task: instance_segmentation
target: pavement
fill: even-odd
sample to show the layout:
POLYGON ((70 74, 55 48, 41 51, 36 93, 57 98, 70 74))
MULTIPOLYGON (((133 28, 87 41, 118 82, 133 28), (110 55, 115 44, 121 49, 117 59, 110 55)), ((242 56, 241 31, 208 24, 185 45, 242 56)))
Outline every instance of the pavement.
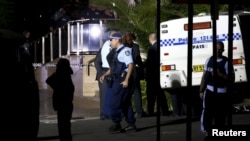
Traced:
MULTIPOLYGON (((113 123, 109 120, 101 120, 98 118, 76 119, 72 119, 72 133, 74 141, 98 141, 102 140, 109 141, 136 141, 140 140, 147 141, 165 141, 163 140, 171 141, 187 141, 187 130, 186 118, 185 116, 173 117, 162 116, 160 119, 160 123, 157 127, 157 121, 156 117, 152 117, 138 118, 136 124, 137 128, 137 132, 113 133, 108 133, 107 128, 113 123)), ((51 120, 49 121, 40 123, 40 128, 38 136, 38 141, 59 141, 58 137, 57 124, 56 120, 51 120)), ((191 139, 193 141, 204 141, 204 134, 201 133, 199 129, 200 125, 198 118, 193 118, 191 125, 191 134, 192 132, 191 139)), ((246 114, 237 114, 233 115, 233 125, 248 125, 250 128, 250 113, 246 114)), ((126 122, 122 122, 122 126, 126 126, 126 122)), ((250 132, 247 132, 248 136, 250 136, 250 132)), ((243 141, 242 139, 238 141, 243 141)))
MULTIPOLYGON (((136 120, 137 132, 113 133, 109 133, 107 130, 112 124, 111 120, 100 120, 99 113, 99 97, 97 96, 92 97, 76 96, 74 99, 74 108, 72 120, 72 131, 73 141, 98 141, 102 140, 109 141, 137 141, 139 140, 148 141, 204 141, 204 134, 200 132, 200 126, 199 117, 192 117, 191 128, 187 124, 187 116, 160 116, 160 122, 157 122, 157 117, 149 117, 137 118, 136 120), (186 140, 190 138, 187 133, 191 133, 191 139, 192 140, 186 140)), ((59 141, 58 131, 57 126, 56 113, 53 111, 51 99, 52 100, 51 93, 40 90, 40 121, 39 132, 37 140, 40 141, 59 141)), ((246 125, 250 128, 250 112, 240 112, 238 113, 234 113, 232 117, 232 124, 235 125, 246 126, 246 125)), ((125 120, 122 123, 122 127, 126 126, 125 120)), ((250 129, 247 129, 249 131, 247 136, 250 136, 250 129)), ((237 141, 245 141, 240 139, 237 141)))
MULTIPOLYGON (((99 115, 99 97, 93 96, 95 97, 74 97, 74 109, 72 121, 72 131, 73 141, 98 141, 102 140, 109 141, 136 141, 140 140, 147 141, 187 141, 204 141, 204 134, 200 132, 200 126, 199 117, 192 117, 191 128, 187 128, 187 116, 179 116, 175 117, 171 116, 161 116, 158 123, 156 117, 149 117, 137 118, 136 120, 137 132, 113 133, 109 133, 107 130, 112 124, 111 120, 100 120, 99 115), (190 138, 190 136, 186 136, 191 132, 191 139, 192 140, 186 140, 190 138), (185 129, 192 129, 188 130, 185 129)), ((37 140, 40 141, 59 141, 58 130, 57 125, 56 114, 53 110, 51 103, 51 94, 47 94, 41 91, 40 104, 40 121, 39 132, 37 140)), ((241 113, 233 114, 232 119, 234 125, 242 125, 246 125, 250 128, 250 112, 245 113, 241 113)), ((122 127, 126 126, 125 120, 122 123, 122 127)), ((250 137, 250 129, 249 129, 248 133, 250 137)), ((237 141, 243 141, 242 139, 237 141)))

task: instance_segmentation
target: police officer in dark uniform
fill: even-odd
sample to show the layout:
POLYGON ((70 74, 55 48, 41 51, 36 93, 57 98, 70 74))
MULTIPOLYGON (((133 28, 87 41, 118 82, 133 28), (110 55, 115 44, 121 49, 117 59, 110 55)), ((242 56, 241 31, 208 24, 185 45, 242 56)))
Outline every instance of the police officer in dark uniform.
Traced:
POLYGON ((127 47, 122 44, 122 34, 118 33, 115 33, 110 36, 110 41, 112 48, 116 48, 116 52, 113 58, 112 64, 110 65, 110 69, 103 75, 100 77, 101 81, 104 81, 105 77, 110 76, 112 77, 111 82, 106 82, 112 84, 108 84, 111 88, 112 90, 110 94, 110 103, 111 117, 113 124, 109 129, 110 132, 125 131, 136 131, 136 127, 135 124, 136 120, 134 116, 134 113, 131 102, 131 95, 130 91, 131 83, 130 83, 132 76, 131 77, 133 70, 134 67, 131 48, 127 47), (128 125, 123 129, 121 127, 121 122, 124 115, 126 121, 128 125))
POLYGON ((232 68, 232 76, 229 76, 228 67, 234 68, 233 67, 232 63, 228 61, 228 58, 222 55, 222 54, 224 50, 224 46, 223 42, 217 42, 216 47, 217 51, 216 58, 212 56, 212 57, 208 58, 205 63, 204 70, 200 87, 200 96, 203 101, 203 109, 201 117, 201 130, 207 135, 209 135, 209 133, 212 128, 212 126, 215 126, 222 127, 226 125, 226 118, 227 116, 230 103, 229 103, 227 87, 229 83, 233 83, 234 82, 234 71, 232 68), (217 65, 217 70, 215 71, 213 70, 214 66, 214 62, 213 59, 216 59, 217 65), (232 80, 233 82, 229 82, 228 80, 232 80), (232 77, 232 79, 228 78, 232 77))

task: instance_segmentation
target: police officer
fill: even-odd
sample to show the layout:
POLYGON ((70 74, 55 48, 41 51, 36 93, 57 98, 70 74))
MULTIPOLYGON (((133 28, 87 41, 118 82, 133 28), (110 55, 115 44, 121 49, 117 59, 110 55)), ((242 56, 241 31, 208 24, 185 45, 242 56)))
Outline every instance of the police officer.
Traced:
MULTIPOLYGON (((111 45, 110 44, 110 40, 108 39, 103 45, 100 49, 97 55, 96 56, 94 63, 97 72, 96 76, 96 80, 98 81, 99 90, 100 106, 100 119, 102 120, 109 119, 110 111, 108 107, 106 106, 105 105, 110 102, 109 101, 105 102, 105 100, 107 96, 107 100, 109 100, 108 97, 109 99, 108 95, 106 96, 106 93, 108 93, 107 86, 105 81, 101 82, 100 79, 100 78, 109 68, 109 64, 107 58, 107 56, 112 49, 111 45)), ((111 31, 110 34, 111 35, 116 31, 111 31)))
POLYGON ((211 57, 207 59, 205 63, 204 70, 200 87, 200 97, 203 101, 203 109, 201 117, 201 130, 207 135, 208 135, 213 126, 217 126, 221 127, 225 126, 226 122, 226 118, 228 113, 228 110, 230 105, 228 97, 228 90, 227 92, 228 87, 227 87, 229 83, 233 84, 234 80, 234 71, 232 68, 232 76, 230 75, 229 77, 228 67, 234 68, 233 67, 232 63, 228 61, 228 58, 222 55, 222 54, 224 50, 224 46, 223 42, 217 42, 216 47, 217 50, 216 57, 211 57), (217 69, 218 70, 214 71, 214 59, 216 59, 217 65, 217 69), (232 80, 232 82, 227 81, 232 80), (231 76, 232 79, 230 79, 231 76))
POLYGON ((144 80, 144 65, 142 61, 142 59, 140 55, 140 49, 139 44, 135 42, 136 38, 135 34, 131 32, 126 32, 123 37, 123 44, 129 47, 131 47, 134 64, 135 67, 133 73, 134 80, 133 81, 133 85, 131 89, 131 92, 133 96, 134 100, 134 104, 137 118, 145 117, 146 115, 146 113, 144 111, 142 104, 141 88, 140 84, 140 80, 144 80))
POLYGON ((110 86, 112 90, 110 94, 110 104, 109 102, 111 113, 111 117, 113 124, 109 129, 110 132, 125 131, 136 131, 135 121, 136 121, 132 107, 131 101, 130 84, 131 79, 134 66, 133 61, 131 48, 127 47, 122 44, 122 34, 120 33, 115 33, 110 36, 110 42, 113 49, 114 47, 116 52, 113 58, 112 64, 110 65, 110 69, 102 76, 100 77, 101 81, 104 81, 105 76, 111 75, 113 79, 113 81, 112 86, 110 86), (121 122, 124 115, 125 119, 128 125, 125 128, 121 129, 121 122))

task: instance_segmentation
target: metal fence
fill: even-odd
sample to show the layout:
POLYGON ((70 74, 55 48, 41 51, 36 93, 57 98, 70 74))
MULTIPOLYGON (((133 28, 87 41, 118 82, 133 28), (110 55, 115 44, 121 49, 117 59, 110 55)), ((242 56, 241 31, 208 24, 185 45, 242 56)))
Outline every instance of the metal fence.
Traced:
POLYGON ((50 32, 46 34, 40 38, 32 42, 32 48, 34 63, 44 64, 50 62, 59 57, 70 55, 81 55, 96 54, 97 52, 104 42, 104 41, 108 39, 109 32, 106 25, 110 22, 118 20, 116 19, 108 19, 88 20, 79 20, 69 21, 65 26, 57 28, 54 32, 50 32))

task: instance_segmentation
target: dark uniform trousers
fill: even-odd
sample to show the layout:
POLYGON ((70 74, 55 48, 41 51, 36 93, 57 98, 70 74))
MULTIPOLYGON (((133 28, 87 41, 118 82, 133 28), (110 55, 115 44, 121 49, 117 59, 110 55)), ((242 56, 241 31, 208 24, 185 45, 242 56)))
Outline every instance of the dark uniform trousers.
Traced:
MULTIPOLYGON (((108 117, 110 115, 109 108, 104 104, 106 104, 105 100, 106 101, 107 98, 108 100, 107 93, 108 93, 107 90, 107 86, 106 81, 102 81, 104 82, 102 84, 98 79, 98 84, 100 92, 99 96, 100 98, 100 109, 101 113, 100 113, 101 115, 99 116, 104 117, 108 117)), ((102 75, 109 69, 107 68, 102 68, 102 74, 100 75, 102 75)))
POLYGON ((204 106, 205 110, 203 110, 201 118, 202 124, 204 128, 205 131, 210 132, 212 128, 219 127, 224 127, 226 124, 227 114, 229 109, 228 108, 229 103, 228 101, 228 97, 227 93, 216 93, 206 89, 204 95, 203 108, 204 106), (212 127, 213 126, 215 127, 212 127))
POLYGON ((106 89, 105 87, 106 90, 105 95, 105 99, 103 103, 103 113, 106 117, 110 118, 111 114, 110 105, 110 100, 112 89, 113 88, 108 87, 106 83, 106 89))
POLYGON ((114 79, 113 85, 112 88, 110 88, 112 92, 110 94, 110 106, 111 118, 113 122, 119 124, 122 120, 123 116, 125 116, 125 119, 128 124, 132 124, 132 126, 135 122, 134 113, 132 108, 131 99, 132 94, 128 91, 130 91, 130 84, 129 87, 125 88, 122 87, 121 82, 124 81, 126 75, 122 76, 116 76, 114 79))

